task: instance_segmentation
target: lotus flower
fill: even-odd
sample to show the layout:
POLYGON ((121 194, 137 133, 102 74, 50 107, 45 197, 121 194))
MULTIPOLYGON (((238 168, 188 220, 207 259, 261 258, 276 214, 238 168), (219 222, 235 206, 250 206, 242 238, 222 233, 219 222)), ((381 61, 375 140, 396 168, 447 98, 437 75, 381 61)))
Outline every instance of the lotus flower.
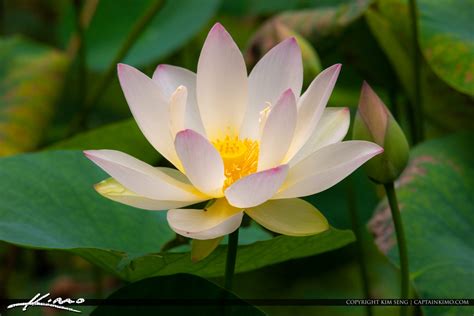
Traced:
POLYGON ((277 233, 293 236, 304 236, 318 233, 328 229, 327 220, 313 205, 297 197, 308 196, 328 189, 346 177, 372 157, 384 151, 378 144, 366 141, 342 141, 348 131, 350 116, 348 108, 325 108, 342 66, 334 65, 320 73, 301 97, 303 73, 300 49, 294 37, 284 40, 268 52, 256 65, 248 76, 243 56, 231 37, 221 24, 216 24, 209 33, 202 49, 196 74, 183 68, 167 65, 159 65, 151 79, 130 65, 118 64, 118 73, 121 86, 132 113, 142 132, 157 151, 174 165, 176 169, 152 166, 122 152, 111 150, 85 150, 86 156, 113 177, 95 185, 96 190, 105 197, 121 203, 148 210, 168 210, 167 217, 170 226, 176 233, 197 240, 215 239, 233 232, 240 227, 244 212, 261 225, 277 233), (213 201, 204 209, 185 208, 191 205, 208 200, 213 201))

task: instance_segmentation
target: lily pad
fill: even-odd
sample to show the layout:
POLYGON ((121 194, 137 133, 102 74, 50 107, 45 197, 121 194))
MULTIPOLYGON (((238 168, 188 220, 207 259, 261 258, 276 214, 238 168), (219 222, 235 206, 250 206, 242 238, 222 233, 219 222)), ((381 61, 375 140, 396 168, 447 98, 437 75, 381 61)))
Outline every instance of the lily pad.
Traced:
MULTIPOLYGON (((461 134, 427 142, 415 148, 409 165, 399 180, 397 191, 408 246, 410 277, 421 299, 452 298, 461 299, 474 297, 474 229, 474 215, 473 211, 474 197, 472 193, 474 189, 474 152, 467 149, 474 147, 474 134, 461 134)), ((399 264, 398 255, 389 208, 384 201, 371 221, 370 226, 376 237, 376 243, 395 265, 399 264)), ((474 313, 474 307, 448 306, 422 306, 425 315, 470 315, 474 313)))
MULTIPOLYGON (((401 86, 411 103, 415 103, 415 93, 413 57, 414 51, 412 44, 409 15, 408 1, 400 0, 385 0, 377 2, 377 6, 370 7, 365 14, 369 26, 373 34, 386 54, 396 73, 401 86)), ((474 117, 474 103, 471 97, 453 89, 436 75, 426 61, 422 60, 420 67, 422 106, 426 121, 427 136, 431 137, 441 135, 461 129, 472 130, 473 126, 472 121, 474 117)))
POLYGON ((461 92, 474 96, 474 39, 473 24, 474 0, 440 0, 436 1, 428 0, 417 0, 418 12, 419 40, 422 51, 427 61, 435 73, 442 79, 452 87, 461 92))
MULTIPOLYGON (((139 210, 104 199, 93 190, 92 185, 108 176, 84 157, 81 151, 48 151, 39 153, 19 155, 0 159, 0 239, 10 243, 36 248, 68 250, 81 255, 93 263, 127 280, 132 281, 158 275, 166 275, 183 272, 206 276, 223 276, 226 253, 226 246, 220 246, 207 258, 197 263, 192 262, 189 253, 161 252, 161 248, 175 236, 167 225, 165 212, 155 212, 139 210)), ((309 237, 293 237, 283 236, 239 246, 236 271, 246 271, 291 259, 313 255, 339 248, 354 241, 352 231, 331 229, 323 233, 309 237)))
POLYGON ((104 148, 117 150, 125 152, 139 159, 149 163, 156 163, 162 156, 151 146, 142 133, 133 119, 128 119, 122 121, 110 124, 88 131, 80 133, 72 137, 51 145, 47 149, 79 149, 83 150, 94 149, 104 149, 104 148))

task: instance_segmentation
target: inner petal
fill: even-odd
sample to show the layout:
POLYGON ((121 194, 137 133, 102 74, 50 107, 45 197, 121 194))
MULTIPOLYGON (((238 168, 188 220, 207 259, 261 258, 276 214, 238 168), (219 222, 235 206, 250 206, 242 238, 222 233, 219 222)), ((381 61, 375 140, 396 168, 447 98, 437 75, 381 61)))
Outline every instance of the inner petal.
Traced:
POLYGON ((248 138, 242 139, 236 136, 226 136, 225 138, 212 141, 212 143, 221 156, 224 164, 224 172, 226 179, 223 186, 223 191, 233 183, 241 178, 256 172, 258 167, 259 147, 259 142, 248 138))

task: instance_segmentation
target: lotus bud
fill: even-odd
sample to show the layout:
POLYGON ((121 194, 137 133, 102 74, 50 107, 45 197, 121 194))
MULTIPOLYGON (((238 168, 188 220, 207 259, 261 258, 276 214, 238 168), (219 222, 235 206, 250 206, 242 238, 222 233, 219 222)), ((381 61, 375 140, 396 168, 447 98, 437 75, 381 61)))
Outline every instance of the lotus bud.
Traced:
POLYGON ((392 182, 397 179, 408 163, 409 149, 407 140, 402 130, 388 109, 382 101, 366 82, 364 82, 362 88, 358 109, 354 123, 353 132, 353 139, 359 139, 374 142, 384 148, 384 152, 373 158, 365 164, 365 168, 370 178, 374 181, 378 183, 384 184, 392 182))

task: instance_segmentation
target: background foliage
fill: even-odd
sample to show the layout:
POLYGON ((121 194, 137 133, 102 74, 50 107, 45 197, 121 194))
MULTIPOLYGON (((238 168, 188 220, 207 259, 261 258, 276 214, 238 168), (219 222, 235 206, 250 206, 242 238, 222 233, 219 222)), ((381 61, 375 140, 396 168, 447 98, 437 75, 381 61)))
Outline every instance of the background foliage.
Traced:
MULTIPOLYGON (((104 200, 93 191, 92 184, 104 178, 104 174, 83 157, 81 150, 106 148, 121 150, 152 164, 168 165, 147 142, 132 119, 115 74, 108 76, 117 54, 139 19, 155 1, 149 0, 18 0, 2 0, 0 5, 0 220, 0 298, 29 297, 40 291, 68 297, 104 297, 120 288, 112 297, 128 297, 142 293, 202 297, 198 289, 207 288, 208 297, 220 296, 225 257, 225 242, 208 258, 198 263, 191 262, 189 242, 177 237, 167 225, 164 212, 147 212, 104 200), (106 82, 105 89, 98 89, 100 82, 106 82)), ((151 75, 158 64, 169 63, 195 70, 202 44, 210 27, 218 20, 226 27, 242 50, 250 69, 267 50, 286 37, 295 36, 302 48, 306 86, 324 68, 338 62, 343 63, 343 70, 330 101, 329 106, 348 106, 354 114, 362 81, 367 80, 387 104, 407 135, 413 148, 409 165, 396 184, 406 231, 410 263, 410 277, 413 295, 420 298, 474 298, 473 178, 474 63, 473 0, 416 0, 417 20, 411 21, 408 0, 315 0, 281 1, 166 0, 120 61, 130 64, 151 75)), ((364 294, 353 230, 362 229, 362 254, 368 266, 370 298, 398 297, 399 278, 397 250, 390 214, 381 189, 367 180, 363 172, 359 171, 336 186, 308 199, 328 218, 331 228, 328 232, 310 237, 275 236, 250 221, 242 230, 238 254, 234 294, 242 298, 363 298, 364 294), (352 208, 359 216, 355 228, 350 216, 352 208)), ((270 306, 242 306, 235 314, 304 315, 363 315, 367 311, 362 307, 270 306)), ((409 311, 414 315, 467 315, 474 313, 473 307, 423 307, 409 311)), ((399 309, 392 307, 374 307, 375 315, 397 315, 399 309)), ((112 312, 98 308, 93 316, 112 312)), ((39 308, 29 314, 44 314, 39 308)))

